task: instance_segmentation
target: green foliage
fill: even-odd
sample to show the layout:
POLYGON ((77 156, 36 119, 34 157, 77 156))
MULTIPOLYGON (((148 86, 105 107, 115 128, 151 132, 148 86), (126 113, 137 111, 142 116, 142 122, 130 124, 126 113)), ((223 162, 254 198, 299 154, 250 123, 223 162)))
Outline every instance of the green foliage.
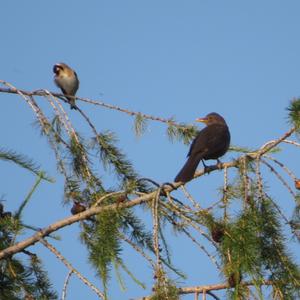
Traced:
POLYGON ((124 263, 122 260, 118 260, 118 262, 116 265, 115 263, 115 267, 118 279, 120 284, 123 288, 124 291, 125 289, 125 285, 121 276, 119 272, 118 271, 120 265, 122 268, 129 276, 134 282, 142 288, 145 289, 146 287, 142 282, 138 280, 136 276, 132 273, 124 263))
POLYGON ((283 295, 283 299, 293 299, 300 296, 300 273, 298 267, 293 262, 285 246, 285 239, 281 231, 281 227, 278 214, 274 207, 269 199, 262 199, 261 203, 251 200, 252 205, 243 211, 237 219, 230 223, 226 224, 222 241, 220 245, 220 250, 224 268, 224 273, 230 285, 235 287, 236 290, 230 294, 233 299, 238 299, 237 294, 242 299, 247 293, 247 289, 239 285, 240 280, 249 277, 257 283, 257 292, 260 293, 259 284, 263 282, 263 278, 268 277, 273 283, 274 288, 278 290, 283 295))
POLYGON ((0 265, 0 291, 1 299, 12 299, 21 300, 25 299, 25 296, 31 296, 35 299, 47 300, 58 299, 56 292, 52 290, 52 287, 45 271, 43 271, 40 265, 33 267, 32 263, 28 266, 16 259, 8 259, 6 260, 1 260, 0 265))
POLYGON ((135 118, 134 125, 135 134, 139 137, 140 136, 144 133, 147 128, 147 120, 141 115, 143 114, 138 113, 135 118))
MULTIPOLYGON (((0 260, 0 291, 1 299, 23 300, 27 296, 32 296, 34 299, 51 300, 57 299, 57 295, 55 291, 53 291, 46 272, 42 268, 41 263, 37 257, 37 256, 29 252, 24 251, 24 253, 30 256, 29 264, 22 262, 14 257, 0 260)), ((14 217, 7 215, 3 212, 0 217, 0 249, 5 249, 11 245, 15 237, 16 227, 19 228, 20 226, 19 222, 14 217)))
MULTIPOLYGON (((95 221, 85 224, 84 229, 81 235, 83 241, 87 246, 89 250, 89 257, 90 261, 97 271, 97 272, 103 283, 105 293, 107 293, 107 286, 111 271, 111 268, 114 267, 118 276, 121 286, 124 286, 119 270, 120 267, 138 284, 144 288, 143 284, 137 280, 124 263, 120 256, 121 254, 121 242, 119 236, 119 232, 120 230, 129 235, 131 240, 143 248, 147 248, 153 252, 153 248, 151 236, 145 229, 144 224, 135 216, 131 210, 127 209, 113 211, 107 210, 96 216, 95 221)), ((111 198, 104 201, 108 203, 115 201, 115 199, 111 198)))
POLYGON ((94 138, 92 145, 92 149, 93 148, 97 147, 100 155, 101 160, 105 168, 110 165, 113 166, 116 173, 119 177, 128 180, 134 180, 138 177, 132 166, 120 149, 119 149, 113 144, 117 142, 115 135, 111 132, 108 131, 97 135, 97 138, 94 138))
POLYGON ((247 147, 244 147, 231 145, 229 149, 229 151, 232 151, 242 153, 250 153, 256 151, 253 149, 251 149, 247 147))
POLYGON ((175 126, 173 122, 171 122, 168 124, 167 133, 168 136, 171 141, 177 140, 181 141, 185 144, 189 144, 193 138, 197 135, 198 131, 197 127, 183 124, 180 124, 180 126, 175 126))
POLYGON ((41 176, 42 179, 50 182, 54 182, 54 180, 49 177, 44 171, 41 171, 40 167, 35 164, 32 160, 25 156, 17 153, 15 151, 2 149, 0 147, 0 160, 2 160, 12 162, 23 168, 28 170, 36 175, 41 176))
POLYGON ((292 258, 285 247, 286 241, 281 231, 281 227, 279 221, 278 214, 269 200, 265 199, 261 204, 260 209, 261 213, 268 222, 261 219, 260 228, 260 232, 262 233, 261 240, 261 256, 265 269, 265 271, 269 273, 269 277, 272 282, 274 282, 273 286, 284 296, 284 299, 294 299, 294 297, 300 297, 300 271, 298 266, 294 263, 292 258))
POLYGON ((120 219, 116 211, 106 210, 97 216, 95 222, 91 222, 85 225, 85 229, 81 236, 82 236, 82 239, 87 246, 89 250, 89 259, 92 264, 95 268, 97 272, 103 283, 104 289, 105 294, 107 294, 107 287, 108 281, 110 277, 110 272, 112 264, 115 263, 117 264, 120 259, 121 247, 120 242, 118 236, 118 231, 121 224, 120 219))
POLYGON ((289 120, 297 129, 298 132, 300 128, 300 99, 294 98, 290 103, 289 107, 287 109, 289 112, 289 120))
MULTIPOLYGON (((146 249, 155 254, 153 243, 153 236, 151 232, 147 230, 145 225, 143 221, 138 218, 129 208, 125 210, 119 211, 121 219, 122 224, 121 228, 123 232, 127 235, 132 242, 136 244, 143 249, 146 249)), ((163 264, 166 266, 180 277, 185 279, 186 277, 181 271, 177 269, 172 265, 166 241, 163 238, 162 250, 161 248, 160 258, 163 264), (166 254, 166 258, 162 254, 163 249, 166 254)), ((160 237, 164 238, 160 228, 160 237)))
POLYGON ((224 229, 224 235, 220 249, 221 249, 224 267, 224 273, 228 279, 235 273, 248 274, 260 274, 260 269, 256 262, 256 258, 260 256, 259 239, 257 227, 258 216, 256 210, 249 208, 242 213, 236 220, 231 223, 228 223, 224 229))
MULTIPOLYGON (((183 202, 173 198, 169 202, 166 195, 159 195, 158 222, 159 254, 160 264, 155 271, 155 283, 151 300, 179 300, 178 288, 166 275, 161 266, 166 266, 180 276, 184 276, 171 265, 171 257, 164 230, 166 225, 171 224, 176 232, 189 234, 191 225, 205 227, 217 246, 222 263, 222 271, 231 288, 227 297, 234 299, 247 299, 255 293, 241 283, 246 280, 254 281, 257 297, 263 299, 261 288, 264 279, 269 279, 273 286, 273 293, 281 299, 298 299, 300 295, 300 272, 286 248, 287 241, 282 232, 280 217, 271 200, 264 192, 265 186, 259 182, 256 163, 249 154, 239 164, 236 178, 227 185, 225 193, 222 186, 223 204, 218 206, 218 213, 224 208, 223 217, 215 217, 212 210, 189 210, 183 202), (237 216, 231 217, 231 205, 238 203, 240 212, 237 216), (171 206, 173 200, 176 205, 171 206)), ((111 191, 103 186, 100 180, 93 172, 96 153, 105 168, 112 167, 118 179, 115 185, 122 190, 122 194, 114 195, 106 198, 97 205, 102 206, 129 201, 130 197, 153 191, 161 186, 150 179, 140 178, 122 150, 118 148, 116 136, 110 130, 97 134, 96 129, 89 123, 95 135, 90 145, 76 133, 68 140, 70 132, 62 122, 63 118, 55 116, 50 124, 46 119, 41 122, 42 129, 55 153, 59 169, 65 178, 65 196, 67 200, 75 200, 81 203, 87 208, 111 191)), ((121 271, 125 272, 140 286, 145 287, 130 271, 121 256, 124 236, 143 250, 155 255, 153 243, 153 234, 147 230, 145 223, 134 214, 132 209, 118 209, 112 210, 104 210, 99 214, 81 222, 82 232, 81 237, 89 252, 89 259, 103 283, 106 298, 112 269, 114 268, 121 286, 125 289, 125 284, 121 276, 121 271)), ((27 263, 13 257, 0 261, 0 299, 23 299, 28 296, 38 299, 58 299, 36 254, 25 250, 19 254, 30 258, 27 263)), ((4 212, 0 205, 0 249, 5 249, 14 243, 20 233, 26 228, 37 229, 32 226, 24 225, 21 220, 24 210, 41 179, 50 180, 31 160, 12 151, 0 150, 0 159, 15 163, 38 176, 36 183, 15 214, 4 212)), ((178 140, 188 144, 197 134, 197 127, 183 124, 177 125, 171 118, 168 123, 167 133, 170 140, 178 140)), ((300 99, 294 99, 288 108, 290 120, 300 133, 300 99)), ((146 119, 140 113, 135 116, 134 129, 137 136, 141 136, 147 128, 146 119)), ((289 225, 299 235, 300 221, 299 195, 293 217, 289 225)), ((231 151, 243 154, 256 151, 243 147, 231 147, 231 151)), ((268 153, 276 153, 280 148, 274 148, 268 153)), ((143 206, 150 211, 148 203, 143 206)))
POLYGON ((42 263, 38 257, 33 255, 32 255, 30 259, 30 265, 28 269, 29 272, 34 276, 34 280, 32 286, 31 284, 29 289, 28 287, 28 291, 34 298, 35 299, 43 299, 45 300, 56 299, 58 298, 56 293, 52 289, 52 285, 50 282, 46 272, 43 269, 42 263))
POLYGON ((20 219, 22 212, 29 201, 30 201, 31 197, 37 188, 40 183, 42 178, 40 174, 37 179, 34 185, 29 193, 20 206, 18 210, 15 215, 16 219, 20 219))
POLYGON ((179 297, 178 289, 174 286, 170 284, 169 285, 163 286, 157 286, 155 290, 155 293, 149 298, 152 300, 163 300, 161 299, 168 300, 177 300, 181 299, 179 297))
MULTIPOLYGON (((52 132, 53 130, 54 137, 57 143, 60 143, 61 141, 60 137, 62 136, 62 124, 59 117, 56 114, 52 120, 51 125, 52 132)), ((49 132, 49 130, 45 131, 48 132, 49 132)))
POLYGON ((171 280, 167 278, 165 272, 160 269, 156 271, 156 282, 153 288, 154 293, 151 295, 150 299, 153 300, 180 300, 178 290, 176 286, 171 280))
POLYGON ((122 227, 122 231, 127 235, 128 235, 131 240, 142 248, 146 248, 151 251, 154 252, 154 250, 152 240, 152 233, 146 230, 146 226, 145 225, 132 211, 133 210, 125 209, 127 210, 123 210, 120 212, 122 227))
POLYGON ((84 142, 83 140, 79 141, 73 136, 70 141, 70 150, 72 161, 72 166, 73 170, 77 177, 87 181, 89 180, 91 173, 89 166, 89 163, 86 148, 85 150, 84 142))
POLYGON ((300 243, 300 197, 299 193, 296 197, 296 205, 294 209, 293 215, 291 220, 290 223, 291 228, 294 230, 295 235, 300 243))

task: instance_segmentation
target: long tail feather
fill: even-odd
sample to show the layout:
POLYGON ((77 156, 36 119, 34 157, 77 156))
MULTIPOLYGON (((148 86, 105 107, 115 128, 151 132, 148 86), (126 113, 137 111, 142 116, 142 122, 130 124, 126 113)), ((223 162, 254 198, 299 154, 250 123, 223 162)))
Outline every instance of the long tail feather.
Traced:
POLYGON ((174 181, 177 182, 187 182, 191 180, 194 176, 196 169, 202 157, 198 155, 199 156, 190 156, 185 164, 176 177, 174 181))

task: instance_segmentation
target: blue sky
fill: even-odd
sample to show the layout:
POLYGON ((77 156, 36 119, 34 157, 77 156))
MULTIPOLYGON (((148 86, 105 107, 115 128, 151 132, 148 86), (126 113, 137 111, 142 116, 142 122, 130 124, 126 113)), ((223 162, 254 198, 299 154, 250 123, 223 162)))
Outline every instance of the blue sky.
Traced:
MULTIPOLYGON (((224 116, 231 130, 233 145, 245 146, 255 149, 267 141, 284 133, 289 127, 286 108, 292 98, 300 95, 300 48, 299 1, 226 1, 140 1, 135 0, 127 1, 20 1, 11 0, 3 2, 1 9, 0 79, 8 81, 18 88, 28 90, 45 89, 58 91, 53 82, 52 67, 55 62, 66 62, 76 70, 80 79, 79 96, 97 99, 129 109, 167 118, 172 116, 181 122, 192 123, 197 118, 213 111, 218 112, 224 116)), ((9 148, 30 156, 58 181, 54 184, 44 183, 36 193, 24 216, 27 222, 42 227, 69 215, 69 207, 61 206, 63 195, 63 181, 57 174, 54 157, 46 142, 33 125, 34 117, 30 109, 15 95, 0 94, 2 108, 0 122, 1 147, 9 148)), ((133 119, 118 112, 79 103, 80 107, 89 115, 99 131, 109 129, 117 133, 120 146, 143 177, 149 177, 159 182, 171 181, 185 161, 188 147, 178 142, 172 143, 167 139, 165 125, 149 121, 147 132, 140 138, 136 138, 133 131, 133 119)), ((170 233, 175 261, 190 277, 184 285, 218 283, 220 278, 205 257, 191 245, 190 249, 182 246, 182 240, 176 241, 170 233), (199 267, 195 268, 195 260, 199 260, 199 267)), ((10 164, 1 162, 1 190, 7 209, 16 209, 34 182, 34 177, 10 164)), ((56 247, 88 278, 95 273, 88 264, 85 251, 79 242, 77 225, 62 231, 63 242, 55 242, 56 247)), ((189 184, 189 188, 208 204, 211 198, 220 196, 214 189, 222 184, 221 172, 189 184)), ((40 245, 31 249, 40 253, 45 261, 56 287, 60 293, 67 270, 40 245)), ((126 299, 148 294, 131 283, 128 278, 128 292, 122 295, 116 282, 112 281, 111 299, 126 299)), ((96 299, 95 295, 74 277, 71 281, 69 299, 96 299)), ((270 177, 271 194, 285 203, 286 214, 290 216, 294 203, 286 191, 270 177)), ((140 269, 141 263, 132 252, 126 252, 126 260, 132 270, 137 272, 151 289, 151 273, 149 269, 140 269)), ((300 173, 295 162, 299 160, 299 153, 288 146, 281 159, 290 166, 296 174, 300 173)), ((70 112, 72 121, 82 134, 91 134, 76 112, 70 112)), ((39 99, 39 104, 50 114, 50 109, 43 99, 39 99)), ((107 180, 108 185, 115 185, 111 175, 107 180)), ((229 160, 233 155, 229 152, 223 160, 229 160)))

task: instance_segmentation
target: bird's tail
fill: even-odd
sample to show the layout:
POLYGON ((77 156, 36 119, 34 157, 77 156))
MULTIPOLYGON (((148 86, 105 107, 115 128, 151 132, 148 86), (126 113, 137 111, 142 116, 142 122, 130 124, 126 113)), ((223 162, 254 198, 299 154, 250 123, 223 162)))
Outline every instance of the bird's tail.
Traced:
POLYGON ((175 178, 174 182, 187 182, 191 180, 194 176, 196 169, 201 159, 201 157, 199 156, 190 156, 187 161, 183 167, 180 171, 175 178))
POLYGON ((77 107, 75 103, 75 99, 70 97, 66 97, 70 105, 70 108, 73 109, 77 110, 77 107))

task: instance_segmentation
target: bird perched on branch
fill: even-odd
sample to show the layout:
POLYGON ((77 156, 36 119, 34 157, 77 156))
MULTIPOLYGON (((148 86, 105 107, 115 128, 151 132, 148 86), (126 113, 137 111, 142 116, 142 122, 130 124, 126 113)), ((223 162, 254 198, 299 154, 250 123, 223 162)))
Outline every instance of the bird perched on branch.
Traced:
POLYGON ((213 159, 218 159, 226 153, 229 147, 230 141, 230 133, 227 125, 223 117, 218 114, 214 112, 209 114, 205 117, 196 119, 197 122, 203 122, 208 126, 201 130, 191 144, 190 149, 187 156, 189 158, 176 177, 174 181, 177 182, 186 182, 190 181, 193 177, 195 173, 197 167, 201 159, 205 167, 204 160, 213 159))
POLYGON ((82 212, 86 210, 86 206, 82 205, 80 202, 76 201, 74 201, 74 203, 71 209, 71 213, 74 215, 82 212))
POLYGON ((68 101, 70 104, 71 109, 77 109, 76 105, 75 104, 75 98, 67 96, 75 96, 76 93, 79 87, 79 81, 76 72, 66 64, 64 63, 58 63, 53 66, 54 77, 54 81, 56 85, 60 88, 62 92, 66 97, 68 101))
MULTIPOLYGON (((79 202, 75 200, 73 206, 72 205, 71 211, 72 215, 75 215, 83 212, 87 210, 89 208, 79 202)), ((88 217, 85 219, 93 222, 95 221, 95 218, 93 217, 88 217)))

